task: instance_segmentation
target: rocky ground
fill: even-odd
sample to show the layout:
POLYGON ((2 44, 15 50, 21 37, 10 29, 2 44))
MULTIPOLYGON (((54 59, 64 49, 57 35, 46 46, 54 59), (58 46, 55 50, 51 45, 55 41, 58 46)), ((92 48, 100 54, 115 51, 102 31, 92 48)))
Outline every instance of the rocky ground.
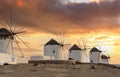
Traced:
POLYGON ((112 65, 96 64, 19 64, 15 65, 8 65, 0 66, 0 77, 120 77, 120 68, 112 65))

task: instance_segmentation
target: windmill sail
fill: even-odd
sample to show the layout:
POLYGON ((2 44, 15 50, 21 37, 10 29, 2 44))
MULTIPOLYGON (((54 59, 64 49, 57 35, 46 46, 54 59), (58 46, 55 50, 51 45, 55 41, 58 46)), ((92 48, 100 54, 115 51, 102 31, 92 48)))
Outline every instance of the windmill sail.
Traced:
POLYGON ((55 34, 57 39, 58 40, 60 44, 60 48, 58 54, 58 60, 68 60, 68 46, 72 45, 70 44, 66 44, 65 41, 65 32, 60 32, 57 34, 55 34))
MULTIPOLYGON (((3 7, 1 8, 0 9, 0 14, 2 21, 1 19, 2 23, 0 23, 3 27, 4 28, 0 28, 0 46, 1 44, 0 48, 0 52, 6 54, 4 55, 9 54, 9 57, 13 60, 11 62, 17 61, 14 59, 16 59, 15 54, 14 46, 13 42, 16 41, 16 46, 18 46, 18 49, 20 50, 22 57, 23 55, 23 54, 19 44, 17 41, 19 40, 20 41, 27 47, 29 48, 29 46, 20 38, 18 34, 25 33, 25 31, 21 31, 17 32, 16 30, 16 26, 15 23, 12 22, 15 22, 15 18, 12 16, 15 15, 13 11, 13 7, 8 7, 7 10, 8 8, 10 12, 4 10, 6 9, 3 7)), ((12 1, 11 3, 13 3, 12 1)))

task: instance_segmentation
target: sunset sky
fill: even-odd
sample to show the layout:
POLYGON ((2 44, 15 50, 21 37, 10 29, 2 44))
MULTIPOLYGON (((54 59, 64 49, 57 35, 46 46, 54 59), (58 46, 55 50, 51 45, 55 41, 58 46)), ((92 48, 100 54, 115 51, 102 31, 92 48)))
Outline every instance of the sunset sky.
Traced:
MULTIPOLYGON (((0 13, 4 13, 7 18, 8 21, 9 19, 9 23, 11 22, 10 18, 12 15, 12 24, 16 25, 17 26, 16 31, 21 31, 19 30, 25 28, 23 29, 27 32, 25 34, 21 35, 23 40, 30 43, 30 47, 31 47, 35 50, 33 51, 24 51, 25 56, 40 54, 43 50, 41 46, 46 43, 46 42, 52 38, 56 39, 55 34, 59 34, 60 32, 64 32, 65 34, 65 43, 69 43, 74 44, 74 43, 78 44, 78 40, 81 41, 80 38, 84 36, 87 41, 87 46, 91 47, 96 46, 96 47, 99 45, 103 51, 107 51, 108 53, 111 57, 111 63, 120 63, 120 34, 120 0, 1 0, 0 3, 0 13), (30 37, 25 37, 28 36, 30 37)), ((6 23, 2 15, 4 14, 0 14, 0 23, 5 24, 7 24, 6 23)))

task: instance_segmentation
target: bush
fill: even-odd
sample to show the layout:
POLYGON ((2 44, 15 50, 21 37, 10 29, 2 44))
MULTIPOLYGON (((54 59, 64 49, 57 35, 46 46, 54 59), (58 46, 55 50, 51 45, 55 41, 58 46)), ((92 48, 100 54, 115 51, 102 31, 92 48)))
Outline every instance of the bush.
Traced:
POLYGON ((69 58, 68 60, 75 60, 73 58, 69 58))
POLYGON ((92 66, 91 69, 96 69, 96 66, 92 66))
POLYGON ((34 66, 37 66, 38 64, 39 63, 34 63, 33 67, 34 66))
POLYGON ((9 65, 9 63, 4 63, 4 65, 9 65))
POLYGON ((80 61, 76 61, 76 64, 81 64, 81 62, 80 61))

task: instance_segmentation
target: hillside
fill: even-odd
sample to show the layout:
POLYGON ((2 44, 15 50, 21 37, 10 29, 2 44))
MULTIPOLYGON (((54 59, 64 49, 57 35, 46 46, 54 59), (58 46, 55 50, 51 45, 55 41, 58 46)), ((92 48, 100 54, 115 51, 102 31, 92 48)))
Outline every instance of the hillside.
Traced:
POLYGON ((96 64, 19 64, 15 65, 10 65, 0 66, 0 77, 120 77, 120 68, 112 65, 96 64))

